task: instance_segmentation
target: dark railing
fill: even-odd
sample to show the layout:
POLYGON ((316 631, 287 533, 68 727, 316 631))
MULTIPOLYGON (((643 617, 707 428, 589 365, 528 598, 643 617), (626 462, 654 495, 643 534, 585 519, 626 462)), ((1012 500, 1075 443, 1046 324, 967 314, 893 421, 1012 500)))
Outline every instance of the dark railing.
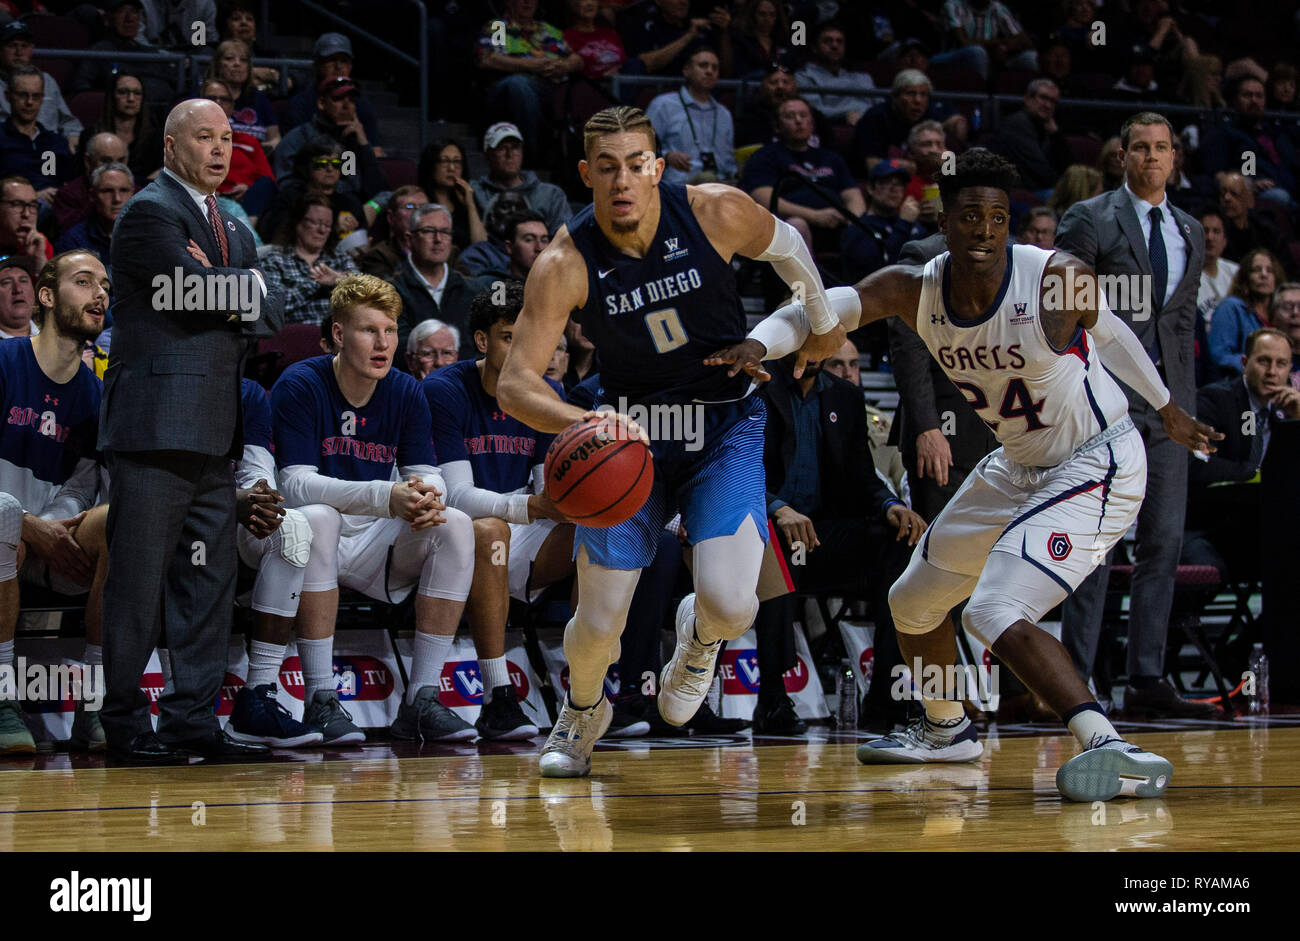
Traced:
MULTIPOLYGON (((193 83, 190 76, 200 74, 199 66, 206 65, 212 58, 212 52, 192 53, 182 53, 160 50, 148 52, 79 49, 75 50, 46 48, 38 48, 33 51, 34 58, 55 58, 76 60, 95 60, 173 64, 177 65, 177 93, 185 93, 193 83)), ((288 68, 310 68, 314 63, 309 59, 258 56, 255 61, 256 65, 266 65, 278 68, 280 73, 279 91, 281 95, 287 94, 288 68)))

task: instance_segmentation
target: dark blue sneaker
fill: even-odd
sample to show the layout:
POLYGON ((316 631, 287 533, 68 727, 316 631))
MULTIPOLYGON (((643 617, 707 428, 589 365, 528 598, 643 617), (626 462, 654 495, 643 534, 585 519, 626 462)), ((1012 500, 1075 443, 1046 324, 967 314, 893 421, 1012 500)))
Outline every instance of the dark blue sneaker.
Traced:
POLYGON ((289 748, 322 743, 324 736, 322 732, 293 719, 290 713, 276 698, 276 688, 274 683, 254 687, 243 687, 238 691, 226 733, 238 742, 264 744, 274 747, 289 748))

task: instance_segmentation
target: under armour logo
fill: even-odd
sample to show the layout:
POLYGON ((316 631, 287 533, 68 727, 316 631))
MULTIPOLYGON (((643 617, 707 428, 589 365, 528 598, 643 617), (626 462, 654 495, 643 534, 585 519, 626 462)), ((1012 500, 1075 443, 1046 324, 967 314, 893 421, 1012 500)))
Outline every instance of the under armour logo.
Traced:
POLYGON ((503 411, 497 410, 492 412, 492 420, 497 421, 504 421, 507 419, 507 415, 503 411))
POLYGON ((44 394, 44 403, 51 404, 57 406, 59 402, 58 398, 50 395, 51 394, 44 394))
POLYGON ((291 592, 290 597, 291 600, 299 598, 298 597, 298 593, 296 592, 291 592))
POLYGON ((946 323, 946 318, 942 315, 932 314, 930 318, 930 323, 937 325, 941 325, 946 323))
POLYGON ((359 424, 363 427, 366 425, 367 419, 364 417, 362 417, 357 420, 359 424))

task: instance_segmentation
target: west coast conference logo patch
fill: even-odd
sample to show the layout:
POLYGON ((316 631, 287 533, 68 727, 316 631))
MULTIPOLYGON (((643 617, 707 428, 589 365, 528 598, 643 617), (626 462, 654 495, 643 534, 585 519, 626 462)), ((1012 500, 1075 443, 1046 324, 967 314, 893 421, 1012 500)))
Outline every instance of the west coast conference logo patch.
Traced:
MULTIPOLYGON (((393 672, 381 660, 363 655, 335 655, 333 662, 333 670, 335 685, 340 701, 384 701, 394 692, 393 672)), ((295 655, 286 659, 281 666, 280 681, 286 692, 296 700, 304 700, 305 688, 300 659, 295 655)))
MULTIPOLYGON (((723 682, 722 689, 723 693, 729 695, 753 695, 759 693, 760 677, 756 649, 736 650, 727 649, 722 655, 719 670, 723 682)), ((804 689, 809 681, 809 668, 800 655, 796 655, 797 664, 782 676, 787 693, 795 693, 804 689)))
POLYGON ((679 248, 679 238, 673 237, 664 240, 664 245, 667 253, 662 257, 665 262, 672 261, 684 257, 689 254, 689 248, 679 248))
POLYGON ((1068 557, 1072 549, 1072 543, 1067 533, 1054 532, 1049 535, 1047 547, 1050 557, 1056 561, 1063 561, 1068 557))
MULTIPOLYGON (((445 706, 452 707, 475 705, 482 705, 484 686, 480 668, 477 660, 445 662, 440 679, 440 700, 445 706)), ((530 688, 526 673, 513 661, 507 660, 507 671, 521 701, 527 698, 530 688)))
POLYGON ((1013 302, 1014 314, 1008 321, 1011 324, 1024 324, 1033 322, 1033 314, 1028 312, 1028 302, 1013 302))

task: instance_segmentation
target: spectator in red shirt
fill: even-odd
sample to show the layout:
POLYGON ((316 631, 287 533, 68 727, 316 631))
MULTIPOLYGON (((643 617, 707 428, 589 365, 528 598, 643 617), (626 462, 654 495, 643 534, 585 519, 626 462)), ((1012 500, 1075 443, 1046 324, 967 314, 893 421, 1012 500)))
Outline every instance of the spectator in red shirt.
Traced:
MULTIPOLYGON (((249 217, 251 224, 256 225, 257 218, 269 207, 276 192, 274 175, 260 141, 254 135, 241 131, 232 131, 232 144, 230 164, 226 180, 218 187, 217 192, 238 201, 249 217)), ((229 83, 219 79, 207 79, 202 86, 201 97, 217 102, 229 118, 234 109, 235 97, 229 83)))
POLYGON ((571 50, 581 56, 583 63, 583 73, 588 79, 597 80, 618 73, 627 56, 618 32, 602 23, 598 25, 599 0, 568 0, 572 23, 562 36, 571 50))

